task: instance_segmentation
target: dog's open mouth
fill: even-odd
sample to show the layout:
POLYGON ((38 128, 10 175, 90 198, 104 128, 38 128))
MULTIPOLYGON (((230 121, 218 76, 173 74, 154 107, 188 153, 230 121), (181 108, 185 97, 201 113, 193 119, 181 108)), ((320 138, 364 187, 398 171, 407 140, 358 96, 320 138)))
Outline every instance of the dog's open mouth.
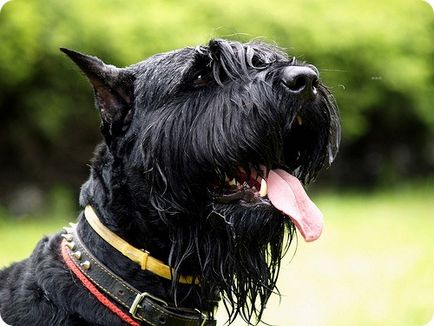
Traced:
MULTIPOLYGON (((219 191, 220 193, 214 196, 215 200, 221 203, 231 203, 240 200, 244 202, 255 202, 267 196, 267 183, 265 177, 267 173, 265 167, 258 171, 252 168, 249 174, 242 168, 237 171, 233 177, 225 176, 225 182, 223 186, 219 191)), ((219 190, 219 187, 215 188, 219 190)))
POLYGON ((214 200, 220 203, 227 204, 238 202, 253 203, 260 202, 270 204, 290 218, 298 230, 306 241, 313 241, 319 238, 321 234, 323 226, 323 216, 321 212, 308 196, 299 180, 294 176, 282 169, 267 170, 264 166, 258 171, 254 169, 248 174, 241 168, 234 178, 226 177, 225 184, 223 188, 222 194, 214 196, 214 200))

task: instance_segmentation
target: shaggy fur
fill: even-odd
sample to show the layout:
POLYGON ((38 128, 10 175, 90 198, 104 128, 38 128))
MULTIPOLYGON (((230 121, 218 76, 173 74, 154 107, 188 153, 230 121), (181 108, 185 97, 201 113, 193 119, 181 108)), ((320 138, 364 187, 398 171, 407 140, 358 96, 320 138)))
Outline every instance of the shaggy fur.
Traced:
MULTIPOLYGON (((216 199, 224 192, 226 177, 236 177, 240 170, 283 168, 306 183, 314 179, 319 170, 333 161, 339 142, 339 125, 337 111, 330 93, 320 82, 317 97, 309 99, 290 91, 282 82, 282 69, 289 66, 306 66, 274 46, 257 42, 244 44, 225 40, 211 40, 207 46, 182 49, 153 56, 142 62, 122 69, 106 65, 99 59, 63 49, 88 77, 95 91, 96 104, 101 116, 101 130, 105 140, 96 149, 89 180, 81 188, 80 205, 91 204, 105 225, 136 247, 148 249, 151 255, 174 267, 174 278, 172 282, 143 271, 100 239, 79 214, 78 232, 92 253, 124 279, 142 291, 146 291, 169 302, 174 306, 208 309, 222 296, 232 322, 238 315, 252 323, 260 320, 268 300, 275 289, 281 259, 294 236, 294 225, 265 198, 224 203, 216 199), (180 284, 175 281, 180 274, 197 275, 201 280, 201 286, 180 284), (304 120, 301 125, 295 123, 297 114, 304 120)), ((31 257, 0 272, 0 314, 6 322, 13 325, 122 325, 121 321, 97 302, 70 273, 59 254, 60 234, 39 241, 31 257)))

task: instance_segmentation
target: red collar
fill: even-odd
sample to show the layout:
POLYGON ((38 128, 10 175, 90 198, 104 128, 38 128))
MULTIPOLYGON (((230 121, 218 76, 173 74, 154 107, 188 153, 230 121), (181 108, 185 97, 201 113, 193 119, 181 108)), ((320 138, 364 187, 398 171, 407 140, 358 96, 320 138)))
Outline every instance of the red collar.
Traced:
POLYGON ((134 326, 140 326, 140 324, 133 320, 129 315, 124 312, 113 303, 93 285, 93 284, 81 271, 76 265, 69 255, 67 249, 66 240, 63 240, 61 244, 61 250, 62 256, 67 266, 75 275, 92 295, 101 303, 125 322, 129 325, 134 326))

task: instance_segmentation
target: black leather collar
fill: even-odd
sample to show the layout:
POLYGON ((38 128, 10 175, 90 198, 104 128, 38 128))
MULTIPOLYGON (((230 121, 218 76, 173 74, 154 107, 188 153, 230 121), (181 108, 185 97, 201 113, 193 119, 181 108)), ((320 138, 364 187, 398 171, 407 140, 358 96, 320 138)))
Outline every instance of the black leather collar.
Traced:
POLYGON ((72 224, 71 228, 65 228, 66 233, 61 235, 67 241, 68 253, 74 263, 89 280, 96 286, 110 297, 114 301, 126 308, 133 317, 138 320, 154 326, 164 325, 165 326, 216 326, 216 321, 213 312, 202 312, 198 310, 178 308, 169 306, 167 302, 146 292, 141 292, 115 274, 90 253, 79 237, 76 230, 76 225, 72 224))

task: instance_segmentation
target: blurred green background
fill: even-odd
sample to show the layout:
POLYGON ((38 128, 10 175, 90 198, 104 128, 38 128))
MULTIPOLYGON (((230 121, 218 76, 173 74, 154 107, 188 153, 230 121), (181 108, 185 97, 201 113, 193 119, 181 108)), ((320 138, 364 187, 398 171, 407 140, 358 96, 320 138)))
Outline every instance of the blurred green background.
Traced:
POLYGON ((429 4, 423 0, 343 1, 300 0, 296 1, 192 1, 154 1, 14 0, 5 4, 0 13, 0 267, 28 255, 41 235, 54 231, 76 216, 78 190, 88 174, 88 163, 96 143, 100 141, 97 112, 93 109, 92 92, 85 79, 59 51, 58 47, 67 47, 98 56, 108 63, 125 67, 157 52, 206 43, 210 38, 221 37, 245 41, 257 38, 276 43, 290 54, 314 64, 320 69, 322 78, 333 92, 340 107, 343 129, 342 147, 335 164, 310 187, 314 199, 326 215, 327 227, 322 238, 314 244, 299 244, 295 258, 286 261, 279 284, 283 295, 280 303, 273 298, 265 321, 279 325, 425 325, 434 315, 434 44, 434 13, 429 4))

